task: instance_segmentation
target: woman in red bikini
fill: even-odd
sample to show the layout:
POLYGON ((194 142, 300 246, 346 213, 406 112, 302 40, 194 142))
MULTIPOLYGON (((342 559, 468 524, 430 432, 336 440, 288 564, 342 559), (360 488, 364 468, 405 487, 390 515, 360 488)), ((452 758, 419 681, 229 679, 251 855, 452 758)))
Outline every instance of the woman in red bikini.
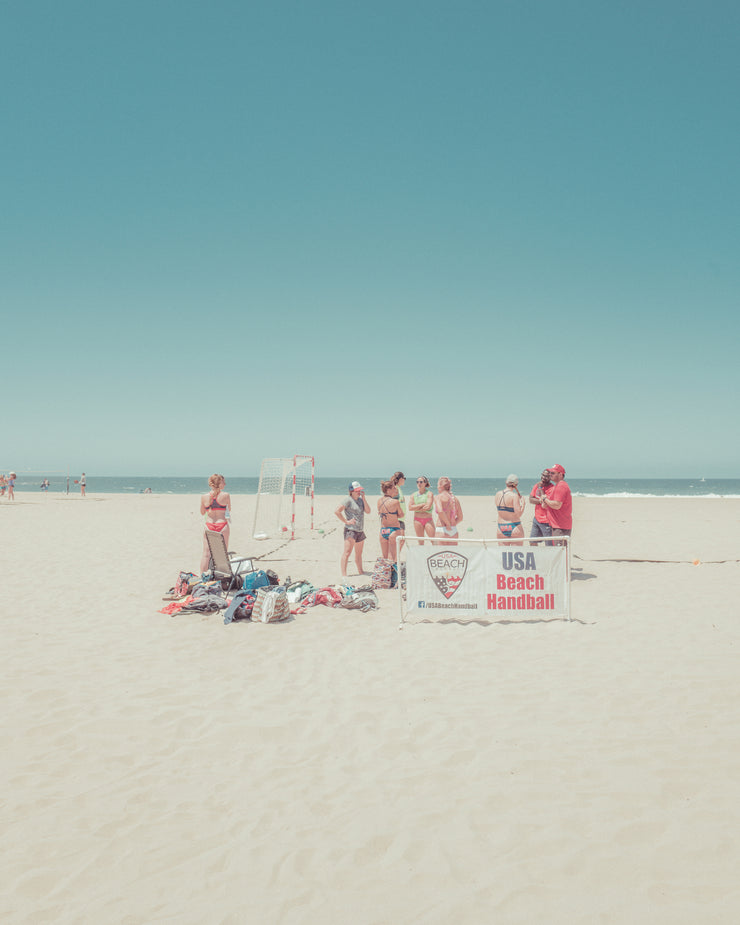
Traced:
POLYGON ((427 477, 423 476, 417 478, 417 491, 412 494, 409 504, 409 509, 414 513, 414 526, 417 537, 422 537, 426 534, 429 538, 434 538, 435 532, 433 517, 434 494, 430 491, 430 484, 427 477))
MULTIPOLYGON (((206 531, 217 532, 223 535, 228 550, 230 527, 227 518, 227 511, 229 517, 231 503, 229 494, 224 491, 225 479, 222 474, 214 474, 209 479, 210 493, 201 497, 200 514, 206 516, 205 527, 206 531)), ((201 573, 207 572, 210 561, 210 553, 204 534, 203 545, 203 556, 201 562, 201 573)))

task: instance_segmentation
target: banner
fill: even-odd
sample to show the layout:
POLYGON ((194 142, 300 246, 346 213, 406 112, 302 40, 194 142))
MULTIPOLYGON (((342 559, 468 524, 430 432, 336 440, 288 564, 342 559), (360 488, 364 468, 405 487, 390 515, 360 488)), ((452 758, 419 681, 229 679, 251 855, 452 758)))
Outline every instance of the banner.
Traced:
POLYGON ((407 539, 402 555, 406 563, 406 600, 401 602, 404 615, 425 619, 450 618, 473 618, 487 621, 518 619, 570 617, 568 551, 566 545, 545 546, 540 543, 529 546, 500 545, 496 540, 467 541, 454 547, 427 544, 419 545, 407 539))

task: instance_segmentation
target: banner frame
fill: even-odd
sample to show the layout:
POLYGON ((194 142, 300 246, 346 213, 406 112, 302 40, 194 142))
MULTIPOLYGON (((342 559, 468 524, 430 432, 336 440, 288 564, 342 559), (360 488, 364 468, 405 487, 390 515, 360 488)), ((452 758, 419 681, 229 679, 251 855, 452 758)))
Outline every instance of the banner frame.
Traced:
POLYGON ((403 539, 398 552, 398 566, 399 578, 398 582, 400 617, 400 628, 406 625, 406 617, 404 593, 406 585, 405 574, 406 565, 404 552, 407 546, 412 544, 437 546, 441 548, 454 549, 456 545, 467 543, 485 547, 489 545, 500 547, 512 547, 561 546, 566 546, 566 578, 564 591, 565 603, 565 612, 568 622, 572 622, 571 607, 571 551, 570 547, 571 537, 567 535, 550 538, 536 537, 538 538, 525 537, 519 538, 513 543, 511 539, 495 538, 478 538, 458 537, 455 546, 441 541, 436 537, 422 536, 424 537, 410 536, 406 534, 403 539))

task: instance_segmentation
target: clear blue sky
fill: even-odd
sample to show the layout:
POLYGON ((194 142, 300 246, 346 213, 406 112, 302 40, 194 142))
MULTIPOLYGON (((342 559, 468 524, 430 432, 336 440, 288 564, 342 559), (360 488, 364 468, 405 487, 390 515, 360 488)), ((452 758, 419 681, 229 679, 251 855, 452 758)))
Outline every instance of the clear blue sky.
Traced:
POLYGON ((571 477, 737 476, 740 468, 739 383, 740 234, 739 5, 735 2, 460 2, 242 2, 171 0, 39 0, 4 5, 0 35, 2 219, 2 467, 85 470, 89 474, 256 474, 262 457, 315 453, 319 475, 424 470, 462 476, 530 472, 560 459, 571 477))

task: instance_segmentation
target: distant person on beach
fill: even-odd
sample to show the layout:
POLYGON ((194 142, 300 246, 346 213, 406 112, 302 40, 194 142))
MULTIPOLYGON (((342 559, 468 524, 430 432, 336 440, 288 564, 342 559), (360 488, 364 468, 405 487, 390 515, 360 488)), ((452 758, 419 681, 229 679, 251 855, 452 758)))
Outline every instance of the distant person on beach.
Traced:
POLYGON ((506 477, 505 488, 497 492, 494 499, 497 511, 497 538, 516 539, 524 536, 524 528, 520 520, 526 504, 526 499, 521 496, 518 487, 518 476, 513 473, 506 477))
POLYGON ((370 508, 365 495, 364 488, 356 481, 352 481, 348 488, 349 495, 340 506, 336 509, 335 514, 344 525, 344 545, 340 563, 342 577, 346 577, 349 557, 353 550, 358 574, 363 575, 362 553, 366 536, 364 532, 364 515, 370 513, 370 508))
POLYGON ((549 537, 553 534, 549 522, 546 508, 542 503, 542 497, 551 495, 554 487, 549 469, 543 469, 539 483, 535 483, 530 492, 530 502, 534 507, 534 516, 530 534, 530 538, 549 537))
POLYGON ((409 508, 414 514, 414 527, 417 537, 427 536, 433 538, 435 534, 432 512, 433 512, 434 496, 430 489, 429 478, 422 476, 416 479, 417 489, 411 496, 409 503, 409 508))
POLYGON ((208 480, 210 491, 201 497, 200 514, 206 516, 205 529, 203 540, 203 554, 201 562, 201 574, 207 572, 210 564, 210 551, 205 536, 205 532, 215 532, 223 535, 227 550, 229 541, 230 531, 229 521, 231 502, 229 494, 224 491, 225 483, 225 477, 221 474, 213 474, 208 480))
POLYGON ((395 487, 395 494, 399 501, 402 511, 400 520, 401 532, 405 534, 405 517, 407 512, 407 508, 403 490, 402 490, 406 480, 403 472, 397 470, 391 478, 392 481, 395 487))
POLYGON ((397 560, 397 542, 403 535, 400 518, 403 512, 399 499, 393 495, 397 485, 391 480, 381 482, 382 497, 378 500, 377 507, 380 520, 380 538, 381 554, 383 558, 397 560))
POLYGON ((14 486, 16 477, 17 477, 15 472, 10 472, 8 477, 7 486, 8 500, 14 500, 14 486))
POLYGON ((86 493, 86 476, 84 472, 83 472, 79 481, 80 487, 81 497, 85 497, 86 493))
POLYGON ((542 503, 547 511, 548 521, 551 528, 553 537, 566 535, 570 536, 572 532, 572 500, 571 491, 565 479, 565 470, 562 465, 557 464, 549 468, 554 486, 552 492, 542 498, 542 503))
POLYGON ((7 478, 3 473, 0 477, 0 497, 3 497, 5 495, 7 487, 7 478))
POLYGON ((435 529, 436 545, 457 545, 458 537, 458 530, 457 525, 462 519, 462 510, 459 501, 452 493, 451 481, 448 477, 444 476, 438 479, 438 492, 434 500, 434 507, 437 518, 437 525, 435 529))
POLYGON ((40 487, 43 492, 47 492, 49 488, 49 480, 45 478, 42 482, 40 487))

